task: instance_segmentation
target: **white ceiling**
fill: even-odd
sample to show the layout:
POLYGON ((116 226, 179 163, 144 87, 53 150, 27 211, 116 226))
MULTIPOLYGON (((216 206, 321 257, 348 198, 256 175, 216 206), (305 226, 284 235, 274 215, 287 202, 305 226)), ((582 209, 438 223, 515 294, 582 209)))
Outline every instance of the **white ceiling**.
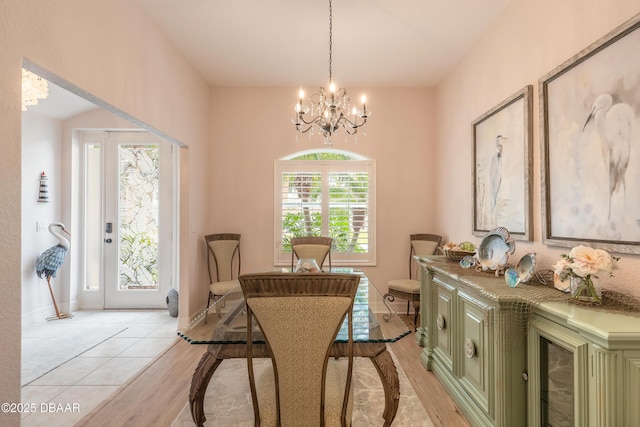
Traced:
MULTIPOLYGON (((213 86, 271 86, 316 88, 327 83, 329 63, 329 1, 323 0, 136 0, 142 9, 203 77, 213 86)), ((508 4, 510 0, 333 0, 333 79, 339 87, 428 87, 437 85, 473 45, 475 41, 508 4)), ((56 119, 64 119, 96 106, 53 84, 48 99, 29 109, 56 119)))
POLYGON ((48 86, 49 96, 44 100, 40 100, 37 105, 27 107, 28 111, 32 111, 49 118, 60 120, 64 120, 87 111, 98 108, 95 104, 76 95, 50 82, 49 81, 48 86))
MULTIPOLYGON (((227 86, 319 86, 328 82, 329 41, 329 0, 136 0, 143 9, 211 85, 227 86)), ((333 0, 333 78, 339 87, 402 86, 435 86, 462 57, 478 37, 501 12, 510 0, 333 0)))

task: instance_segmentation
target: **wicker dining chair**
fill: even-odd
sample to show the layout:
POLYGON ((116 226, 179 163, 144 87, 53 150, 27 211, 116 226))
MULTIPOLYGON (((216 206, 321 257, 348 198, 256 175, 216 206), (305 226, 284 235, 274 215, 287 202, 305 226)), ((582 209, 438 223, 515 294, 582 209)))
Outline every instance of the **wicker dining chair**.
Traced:
MULTIPOLYGON (((215 301, 221 297, 233 288, 239 285, 237 278, 239 276, 241 267, 240 242, 241 235, 233 233, 218 233, 204 236, 207 247, 207 264, 210 283, 209 286, 209 294, 207 304, 207 310, 212 300, 215 301), (234 280, 234 264, 236 260, 237 255, 237 272, 234 280), (215 281, 212 272, 212 266, 215 266, 215 281)), ((220 316, 220 307, 216 305, 216 311, 220 316)))
POLYGON ((295 260, 303 258, 311 258, 315 259, 317 264, 321 271, 323 271, 323 264, 328 257, 329 271, 332 269, 331 260, 331 249, 333 242, 333 238, 318 236, 302 236, 300 237, 291 237, 292 257, 291 265, 292 271, 295 266, 295 260))
POLYGON ((383 296, 386 301, 393 302, 396 297, 407 300, 407 316, 409 312, 410 303, 413 303, 414 309, 414 324, 417 328, 417 323, 420 307, 420 283, 417 263, 415 261, 414 256, 426 256, 435 254, 443 236, 433 234, 411 234, 410 239, 409 262, 409 279, 395 279, 388 282, 388 292, 383 296))
POLYGON ((352 375, 353 367, 353 325, 349 320, 345 357, 334 359, 330 357, 330 351, 347 315, 352 315, 355 296, 360 279, 360 275, 327 273, 259 273, 243 275, 239 277, 247 308, 247 351, 249 378, 256 426, 350 426, 353 401, 352 375), (272 363, 256 375, 253 364, 253 346, 255 321, 260 326, 272 363))

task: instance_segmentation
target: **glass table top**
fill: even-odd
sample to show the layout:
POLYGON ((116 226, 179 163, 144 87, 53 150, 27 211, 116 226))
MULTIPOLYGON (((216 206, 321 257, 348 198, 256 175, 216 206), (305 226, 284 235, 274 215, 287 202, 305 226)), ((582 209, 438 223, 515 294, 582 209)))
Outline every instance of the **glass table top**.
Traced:
MULTIPOLYGON (((369 280, 363 272, 351 269, 335 269, 331 272, 359 274, 361 277, 354 304, 353 316, 348 316, 342 326, 336 339, 336 343, 347 342, 348 324, 349 320, 353 322, 354 343, 377 343, 394 342, 409 334, 411 330, 394 311, 390 311, 383 301, 383 296, 369 280)), ((245 344, 247 335, 247 322, 245 304, 241 289, 238 285, 214 303, 185 327, 177 331, 178 335, 192 344, 245 344)), ((254 324, 254 343, 260 343, 264 342, 258 327, 254 324)))

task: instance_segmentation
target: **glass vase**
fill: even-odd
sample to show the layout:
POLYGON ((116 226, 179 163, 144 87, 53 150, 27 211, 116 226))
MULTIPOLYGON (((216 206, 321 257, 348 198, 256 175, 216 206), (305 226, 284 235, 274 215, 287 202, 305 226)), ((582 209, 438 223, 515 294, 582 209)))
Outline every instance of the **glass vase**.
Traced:
POLYGON ((294 272, 299 273, 316 273, 321 271, 315 259, 313 258, 300 258, 297 263, 295 269, 294 267, 294 272))
POLYGON ((598 278, 590 275, 583 277, 570 277, 570 289, 571 295, 574 300, 591 303, 600 303, 602 296, 602 290, 600 282, 598 278))

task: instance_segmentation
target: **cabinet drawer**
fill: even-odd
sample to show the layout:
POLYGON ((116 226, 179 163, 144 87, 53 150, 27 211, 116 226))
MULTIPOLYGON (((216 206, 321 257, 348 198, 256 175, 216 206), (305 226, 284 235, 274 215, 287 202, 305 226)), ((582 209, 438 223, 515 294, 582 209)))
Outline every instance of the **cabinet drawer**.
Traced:
POLYGON ((490 388, 493 375, 491 360, 492 342, 492 332, 490 328, 490 309, 472 300, 463 293, 459 293, 458 300, 460 319, 460 335, 457 343, 460 349, 459 353, 460 379, 463 386, 481 408, 490 413, 490 388))
POLYGON ((453 314, 453 302, 454 288, 440 282, 437 287, 437 294, 436 327, 436 352, 451 372, 453 370, 452 341, 452 333, 455 324, 453 314))

